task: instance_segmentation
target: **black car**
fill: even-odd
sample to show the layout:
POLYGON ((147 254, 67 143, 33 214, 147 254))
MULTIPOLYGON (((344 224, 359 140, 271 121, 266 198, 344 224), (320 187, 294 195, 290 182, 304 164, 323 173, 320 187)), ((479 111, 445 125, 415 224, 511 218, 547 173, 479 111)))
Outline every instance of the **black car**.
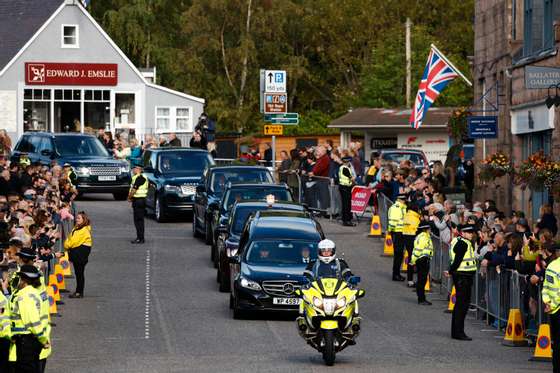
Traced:
POLYGON ((72 166, 77 176, 76 185, 79 193, 112 193, 115 199, 123 201, 127 197, 131 179, 129 166, 128 162, 114 159, 99 140, 95 136, 77 133, 63 133, 29 132, 22 135, 15 147, 11 158, 12 162, 19 162, 21 154, 26 152, 30 161, 48 165, 54 160, 61 166, 67 162, 72 166))
POLYGON ((284 184, 264 184, 257 183, 235 184, 229 183, 226 187, 218 208, 214 212, 211 222, 212 241, 211 252, 211 259, 217 267, 217 241, 218 237, 217 230, 218 227, 227 223, 231 209, 236 202, 247 200, 265 200, 270 195, 274 197, 274 201, 278 201, 293 202, 294 200, 291 192, 288 186, 284 184))
POLYGON ((230 306, 233 310, 233 318, 241 318, 246 311, 297 311, 301 299, 295 294, 295 290, 308 282, 304 277, 303 272, 310 261, 317 259, 317 245, 325 237, 320 225, 308 212, 284 211, 276 211, 259 211, 252 219, 247 222, 241 235, 237 255, 230 257, 230 279, 231 285, 230 306))
POLYGON ((214 164, 214 160, 208 152, 202 149, 170 147, 172 148, 158 148, 146 150, 143 155, 144 175, 148 178, 149 186, 146 202, 148 211, 153 212, 158 223, 163 221, 173 213, 192 211, 194 203, 195 190, 205 169, 209 166, 214 164))
POLYGON ((240 182, 256 182, 273 183, 273 176, 267 168, 258 166, 214 166, 206 169, 196 189, 195 201, 193 213, 193 235, 197 236, 201 235, 205 237, 206 244, 212 244, 213 234, 211 230, 211 219, 215 210, 219 207, 219 203, 226 187, 229 182, 239 183, 240 182))
POLYGON ((230 288, 229 257, 236 254, 238 248, 240 236, 246 222, 250 216, 258 211, 267 210, 265 211, 278 210, 304 212, 308 210, 302 205, 294 202, 279 202, 271 204, 264 201, 245 201, 235 203, 231 210, 230 217, 226 225, 218 226, 217 255, 217 280, 219 284, 219 290, 222 292, 229 292, 230 288))

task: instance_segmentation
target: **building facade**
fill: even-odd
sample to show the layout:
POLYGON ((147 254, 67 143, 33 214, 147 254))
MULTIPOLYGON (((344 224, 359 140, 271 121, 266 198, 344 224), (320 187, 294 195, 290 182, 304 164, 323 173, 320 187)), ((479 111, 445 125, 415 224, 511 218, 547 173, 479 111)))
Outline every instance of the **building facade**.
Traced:
MULTIPOLYGON (((559 39, 560 1, 546 0, 476 0, 475 5, 475 41, 473 66, 475 108, 479 113, 498 116, 498 135, 496 139, 476 140, 475 145, 476 160, 481 161, 490 154, 500 151, 511 156, 515 165, 519 165, 533 153, 541 151, 555 159, 560 158, 560 133, 555 129, 559 123, 558 108, 546 106, 546 99, 557 90, 553 86, 560 83, 560 57, 558 53, 559 39)), ((491 185, 478 184, 477 197, 494 199, 503 210, 523 210, 533 222, 538 218, 541 204, 554 202, 545 189, 524 190, 513 185, 511 178, 504 176, 491 185)))
POLYGON ((155 69, 139 70, 109 37, 78 0, 34 0, 24 1, 0 0, 0 128, 6 129, 14 141, 25 131, 59 131, 94 132, 101 128, 117 133, 124 132, 140 138, 147 134, 159 134, 175 132, 185 138, 191 134, 204 107, 204 99, 166 88, 155 84, 155 69))

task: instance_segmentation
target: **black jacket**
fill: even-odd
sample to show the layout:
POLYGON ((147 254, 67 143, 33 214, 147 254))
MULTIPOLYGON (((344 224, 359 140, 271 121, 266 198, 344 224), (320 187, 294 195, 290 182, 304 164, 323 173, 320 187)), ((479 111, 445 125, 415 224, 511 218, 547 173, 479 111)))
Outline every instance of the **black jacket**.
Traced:
POLYGON ((336 258, 327 264, 321 261, 315 260, 311 261, 307 266, 304 272, 305 277, 312 281, 313 281, 320 277, 333 278, 341 278, 347 281, 353 275, 347 263, 344 259, 336 258))

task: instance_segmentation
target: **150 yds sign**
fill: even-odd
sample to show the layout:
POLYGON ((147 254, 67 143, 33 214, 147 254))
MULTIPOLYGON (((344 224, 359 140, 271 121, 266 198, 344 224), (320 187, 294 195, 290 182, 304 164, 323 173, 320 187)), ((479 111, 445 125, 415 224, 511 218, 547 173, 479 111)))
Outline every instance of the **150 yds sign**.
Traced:
POLYGON ((76 63, 55 63, 29 62, 25 64, 25 78, 26 84, 33 85, 88 85, 115 86, 118 82, 118 64, 76 63))

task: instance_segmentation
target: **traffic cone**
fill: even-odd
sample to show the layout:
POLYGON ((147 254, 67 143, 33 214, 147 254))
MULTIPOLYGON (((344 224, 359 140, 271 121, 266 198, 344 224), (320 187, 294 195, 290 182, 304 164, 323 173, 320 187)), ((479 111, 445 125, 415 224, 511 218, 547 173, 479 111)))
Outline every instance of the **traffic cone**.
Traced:
POLYGON ((49 274, 49 279, 48 288, 52 288, 55 300, 58 304, 64 304, 61 300, 61 298, 58 284, 57 279, 55 274, 51 274, 50 276, 49 274))
POLYGON ((66 277, 70 277, 72 276, 71 267, 68 258, 68 254, 66 251, 63 256, 59 258, 59 260, 58 261, 61 266, 63 270, 63 275, 66 277))
POLYGON ((380 256, 391 257, 394 255, 394 250, 392 237, 390 233, 388 232, 387 232, 385 237, 384 244, 384 250, 382 255, 380 256))
POLYGON ((49 313, 52 315, 58 315, 57 308, 54 291, 52 286, 48 286, 47 289, 47 294, 49 302, 49 313))
POLYGON ((508 346, 527 346, 527 341, 524 337, 524 331, 521 312, 520 313, 520 309, 514 308, 509 311, 508 321, 506 329, 506 333, 502 344, 508 346))
POLYGON ((67 292, 65 285, 65 283, 63 271, 62 267, 60 264, 56 264, 55 267, 55 271, 56 281, 60 292, 67 292))
POLYGON ((406 273, 408 268, 409 260, 408 253, 406 249, 404 252, 404 256, 403 261, 401 267, 401 272, 402 272, 406 273))
POLYGON ((528 361, 552 361, 551 337, 550 336, 550 328, 549 324, 541 324, 539 328, 538 333, 537 341, 535 347, 534 355, 528 361))
POLYGON ((369 237, 377 237, 382 235, 382 229, 380 221, 380 217, 377 215, 373 215, 372 218, 370 226, 370 232, 368 236, 369 237))
POLYGON ((453 286, 452 289, 452 291, 449 299, 448 308, 445 312, 446 313, 452 313, 453 310, 455 306, 456 300, 456 293, 455 286, 453 286))
POLYGON ((428 274, 426 283, 425 288, 425 292, 431 292, 431 279, 429 274, 428 274))

